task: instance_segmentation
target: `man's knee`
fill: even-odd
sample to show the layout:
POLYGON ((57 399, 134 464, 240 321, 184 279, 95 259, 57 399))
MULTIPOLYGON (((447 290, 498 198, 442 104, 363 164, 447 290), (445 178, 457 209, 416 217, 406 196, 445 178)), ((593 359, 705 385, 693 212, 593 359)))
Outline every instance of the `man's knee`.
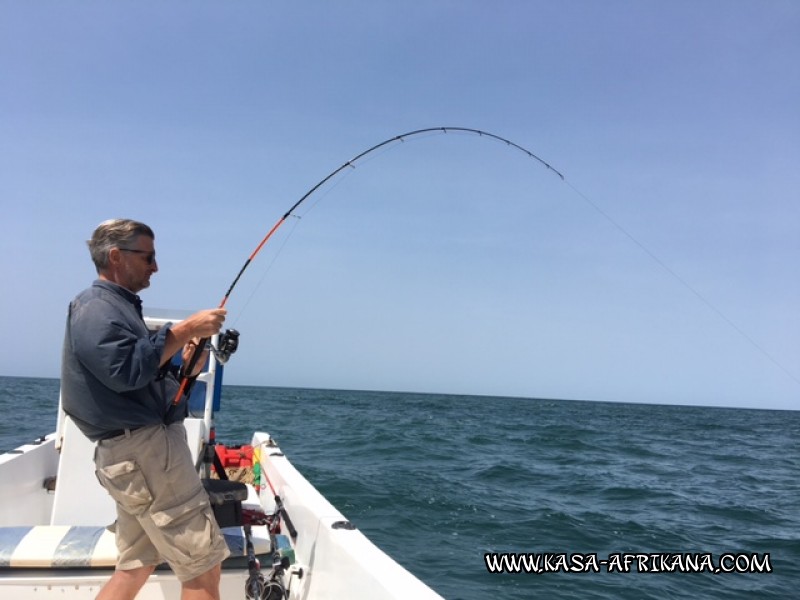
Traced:
POLYGON ((155 569, 155 566, 151 565, 127 570, 116 570, 110 579, 100 591, 96 600, 116 600, 133 599, 155 569))
POLYGON ((183 583, 184 590, 203 590, 218 593, 221 575, 221 565, 217 564, 209 570, 198 576, 183 583))

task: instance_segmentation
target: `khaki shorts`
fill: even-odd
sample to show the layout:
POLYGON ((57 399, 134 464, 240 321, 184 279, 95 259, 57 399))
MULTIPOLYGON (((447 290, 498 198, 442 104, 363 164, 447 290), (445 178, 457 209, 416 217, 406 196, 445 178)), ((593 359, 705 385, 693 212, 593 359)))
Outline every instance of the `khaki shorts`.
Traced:
POLYGON ((117 570, 127 570, 167 562, 181 582, 185 582, 201 575, 223 561, 230 553, 212 512, 207 495, 195 469, 186 440, 186 433, 182 423, 148 426, 118 437, 98 442, 95 455, 96 473, 100 482, 117 503, 116 544, 119 552, 117 570))

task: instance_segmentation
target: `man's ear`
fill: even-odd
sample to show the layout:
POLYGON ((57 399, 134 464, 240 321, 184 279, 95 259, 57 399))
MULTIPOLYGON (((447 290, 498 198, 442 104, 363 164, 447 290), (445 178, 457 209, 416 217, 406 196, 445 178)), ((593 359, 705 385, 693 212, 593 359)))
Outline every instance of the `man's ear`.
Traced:
POLYGON ((122 253, 119 248, 114 247, 109 250, 108 255, 108 260, 109 266, 114 266, 118 265, 121 260, 122 253))

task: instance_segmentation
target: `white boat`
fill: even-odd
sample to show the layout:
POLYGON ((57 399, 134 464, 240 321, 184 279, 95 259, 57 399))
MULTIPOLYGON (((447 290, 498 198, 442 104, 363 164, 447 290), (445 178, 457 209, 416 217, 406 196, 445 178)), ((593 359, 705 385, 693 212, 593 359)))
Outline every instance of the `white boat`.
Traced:
MULTIPOLYGON (((192 404, 202 409, 185 421, 189 446, 198 466, 198 476, 208 481, 213 455, 241 455, 251 468, 225 469, 218 463, 216 471, 251 474, 248 484, 210 483, 206 486, 234 486, 237 492, 211 490, 212 500, 226 500, 218 511, 232 555, 223 564, 220 592, 223 600, 258 598, 263 600, 296 599, 312 600, 327 599, 382 600, 413 598, 417 600, 439 599, 439 595, 368 540, 294 468, 268 433, 257 431, 239 447, 223 448, 214 445, 214 414, 221 390, 222 366, 213 353, 192 391, 192 404)), ((4 600, 48 599, 74 600, 93 599, 113 572, 116 556, 114 533, 108 528, 115 522, 115 504, 94 477, 94 446, 64 413, 59 403, 56 431, 0 456, 0 597, 4 600)), ((136 598, 142 600, 179 599, 181 585, 170 569, 157 569, 136 598)), ((146 317, 149 328, 158 328, 170 319, 146 317)))

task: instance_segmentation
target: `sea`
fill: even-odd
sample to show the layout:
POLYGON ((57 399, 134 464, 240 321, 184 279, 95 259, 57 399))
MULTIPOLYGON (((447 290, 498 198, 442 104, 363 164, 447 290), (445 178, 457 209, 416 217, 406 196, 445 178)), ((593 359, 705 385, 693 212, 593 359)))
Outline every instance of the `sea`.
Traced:
MULTIPOLYGON (((270 432, 295 466, 372 541, 443 596, 451 600, 521 599, 800 599, 800 412, 496 397, 224 386, 222 408, 216 420, 218 440, 230 443, 248 442, 253 429, 270 432)), ((55 430, 58 380, 0 377, 0 453, 55 430)))

